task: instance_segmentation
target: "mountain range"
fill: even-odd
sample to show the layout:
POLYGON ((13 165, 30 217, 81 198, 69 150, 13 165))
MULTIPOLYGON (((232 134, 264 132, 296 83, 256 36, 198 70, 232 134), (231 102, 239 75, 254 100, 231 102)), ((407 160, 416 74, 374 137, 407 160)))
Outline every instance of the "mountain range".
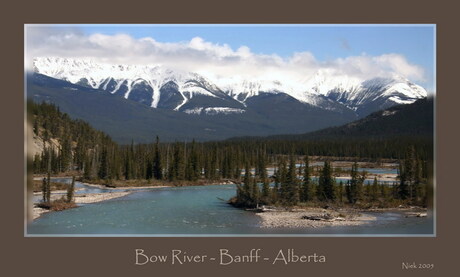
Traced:
POLYGON ((365 80, 344 76, 334 76, 320 70, 313 76, 295 82, 271 78, 257 79, 243 79, 231 76, 214 79, 208 78, 198 73, 168 68, 161 65, 121 65, 101 63, 90 60, 47 57, 34 59, 33 73, 28 74, 27 91, 28 97, 36 101, 46 101, 53 102, 71 116, 86 120, 96 127, 106 132, 119 142, 127 142, 133 139, 139 142, 150 142, 156 134, 166 140, 185 140, 194 138, 198 140, 215 140, 238 136, 263 136, 287 133, 298 134, 347 123, 366 116, 373 112, 401 104, 409 104, 427 96, 427 92, 421 87, 400 76, 389 78, 376 78, 365 80))

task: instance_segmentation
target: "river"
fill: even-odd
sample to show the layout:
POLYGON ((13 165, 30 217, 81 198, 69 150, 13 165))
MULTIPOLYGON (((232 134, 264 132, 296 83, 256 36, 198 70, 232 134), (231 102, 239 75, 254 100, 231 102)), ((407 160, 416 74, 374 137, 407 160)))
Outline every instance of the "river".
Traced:
MULTIPOLYGON (((213 185, 211 186, 177 187, 161 188, 135 191, 131 194, 123 197, 102 202, 82 205, 76 208, 63 211, 46 213, 27 225, 27 235, 73 235, 142 236, 200 236, 215 235, 219 236, 252 235, 349 235, 353 236, 378 235, 433 235, 433 217, 417 218, 418 217, 405 218, 400 212, 388 212, 376 214, 377 222, 360 226, 309 228, 264 228, 260 226, 261 218, 252 212, 237 209, 225 203, 222 199, 228 199, 235 195, 236 189, 234 185, 213 185)), ((84 189, 76 193, 101 192, 108 192, 109 190, 95 188, 76 182, 76 187, 84 189)))

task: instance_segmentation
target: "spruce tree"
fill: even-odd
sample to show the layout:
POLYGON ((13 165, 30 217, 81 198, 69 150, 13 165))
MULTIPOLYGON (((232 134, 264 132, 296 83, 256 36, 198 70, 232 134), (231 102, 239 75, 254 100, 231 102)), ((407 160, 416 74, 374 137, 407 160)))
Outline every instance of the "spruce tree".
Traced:
POLYGON ((311 183, 310 171, 309 162, 309 158, 307 154, 304 159, 305 167, 304 165, 303 176, 301 199, 302 202, 307 202, 312 200, 311 183))
POLYGON ((187 180, 194 181, 196 181, 199 177, 201 173, 201 169, 199 165, 199 162, 197 149, 196 145, 195 140, 193 140, 191 146, 190 154, 188 159, 187 166, 187 180))
POLYGON ((101 154, 99 169, 98 174, 98 178, 106 180, 109 179, 109 167, 108 154, 106 146, 103 146, 103 148, 101 154))
POLYGON ((278 165, 277 176, 276 176, 279 186, 279 195, 280 200, 284 200, 286 197, 287 192, 286 183, 287 171, 286 162, 284 158, 281 158, 278 165))
POLYGON ((170 175, 168 176, 170 181, 180 180, 184 180, 185 178, 185 169, 184 152, 180 144, 181 143, 175 143, 174 148, 173 158, 170 170, 168 174, 170 175))
POLYGON ((260 200, 260 195, 259 186, 256 181, 255 178, 251 177, 250 180, 252 189, 251 196, 251 197, 253 204, 254 207, 258 207, 260 200))
POLYGON ((47 174, 46 187, 46 196, 45 201, 46 203, 50 203, 51 199, 51 171, 49 170, 47 174))
POLYGON ((354 198, 353 193, 351 187, 351 182, 352 181, 348 180, 346 186, 345 185, 345 190, 348 202, 351 204, 354 203, 354 198))
POLYGON ((298 203, 299 199, 299 186, 297 176, 296 165, 294 157, 291 155, 290 157, 289 166, 286 178, 285 192, 285 196, 284 200, 290 205, 295 205, 298 203))
POLYGON ((43 202, 47 202, 47 179, 45 176, 42 181, 42 198, 43 202))
POLYGON ((251 208, 256 206, 258 202, 258 186, 255 184, 254 179, 251 175, 249 163, 247 161, 245 168, 245 173, 243 181, 243 183, 240 189, 238 203, 243 206, 247 207, 251 207, 251 208))
POLYGON ((259 158, 259 179, 262 183, 262 195, 265 200, 266 202, 269 196, 270 192, 270 190, 268 176, 266 166, 266 159, 265 154, 262 154, 259 158))
POLYGON ((399 172, 398 177, 399 175, 399 179, 398 194, 399 198, 403 200, 407 199, 409 195, 409 189, 406 182, 406 172, 402 162, 400 162, 399 165, 399 172))
MULTIPOLYGON (((377 177, 374 177, 374 179, 371 189, 371 195, 370 197, 371 201, 376 201, 378 199, 378 195, 379 187, 377 177)), ((370 186, 369 184, 368 186, 370 186)))
POLYGON ((154 175, 153 172, 153 162, 151 157, 148 157, 147 156, 146 161, 145 179, 148 180, 152 179, 154 175))
POLYGON ((414 189, 415 169, 415 150, 413 146, 409 147, 406 153, 404 161, 404 179, 406 183, 407 181, 407 185, 409 192, 409 199, 412 201, 414 197, 414 189))
POLYGON ((320 174, 318 187, 317 198, 323 201, 335 200, 335 196, 334 185, 335 181, 332 175, 332 169, 329 161, 325 161, 323 168, 323 169, 320 174))
POLYGON ((76 166, 77 170, 83 170, 84 164, 84 160, 86 155, 86 151, 82 136, 80 135, 77 140, 76 148, 75 149, 74 162, 76 166))
POLYGON ((344 188, 342 179, 339 183, 339 191, 338 189, 339 199, 340 203, 343 203, 343 200, 344 188))
POLYGON ((279 198, 280 191, 279 176, 278 170, 275 167, 274 172, 274 186, 272 190, 271 197, 271 202, 273 203, 277 203, 279 198))
POLYGON ((72 159, 72 154, 71 141, 68 135, 65 135, 64 139, 61 142, 60 161, 61 167, 60 165, 60 170, 61 172, 65 172, 71 169, 72 159))
POLYGON ((416 204, 421 196, 421 192, 422 174, 422 161, 419 159, 417 154, 415 155, 414 166, 414 172, 413 191, 413 200, 416 204))
POLYGON ((351 204, 355 204, 358 200, 361 200, 362 196, 362 182, 364 181, 362 177, 360 178, 358 170, 358 165, 356 161, 352 166, 351 171, 350 188, 350 194, 349 201, 351 204))
POLYGON ((154 148, 154 152, 153 169, 153 177, 158 180, 164 179, 163 178, 162 158, 161 155, 159 142, 159 138, 157 135, 154 148))
POLYGON ((67 191, 67 202, 69 203, 73 202, 74 195, 75 183, 75 176, 72 176, 72 180, 70 185, 68 186, 67 191))

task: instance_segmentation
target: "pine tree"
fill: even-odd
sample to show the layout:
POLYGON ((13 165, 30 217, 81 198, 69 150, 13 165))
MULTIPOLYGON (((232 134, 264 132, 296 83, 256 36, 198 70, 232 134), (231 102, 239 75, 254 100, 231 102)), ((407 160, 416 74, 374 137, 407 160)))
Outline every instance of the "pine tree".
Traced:
POLYGON ((170 181, 180 180, 184 180, 185 178, 185 169, 184 156, 184 152, 180 144, 178 143, 177 142, 174 146, 174 150, 172 163, 171 166, 168 177, 170 181))
POLYGON ((46 203, 50 203, 51 199, 51 172, 52 171, 48 170, 46 183, 46 187, 45 192, 46 190, 46 196, 45 201, 46 203))
POLYGON ((285 194, 285 198, 284 200, 290 205, 294 205, 298 203, 299 199, 299 186, 296 171, 296 165, 294 157, 291 155, 290 159, 289 166, 286 178, 286 184, 285 188, 286 190, 285 194))
POLYGON ((242 185, 237 185, 237 205, 245 207, 250 207, 252 208, 257 206, 259 202, 259 190, 257 185, 254 179, 251 175, 249 163, 246 163, 245 169, 245 173, 242 185))
POLYGON ((287 180, 287 170, 286 163, 284 159, 285 158, 281 158, 279 162, 278 167, 276 178, 276 180, 279 185, 279 195, 278 200, 284 201, 287 197, 287 191, 288 193, 286 178, 287 180))
POLYGON ((109 169, 108 154, 107 149, 104 145, 101 153, 100 164, 98 174, 98 178, 106 180, 110 178, 109 173, 109 169))
POLYGON ((211 152, 211 157, 209 169, 209 178, 212 180, 216 180, 217 178, 217 165, 219 161, 218 158, 218 154, 216 149, 214 147, 211 152))
POLYGON ((409 147, 406 153, 404 163, 404 179, 408 184, 409 195, 409 199, 412 201, 414 197, 414 189, 415 169, 415 150, 413 146, 409 147))
POLYGON ((41 173, 41 155, 38 153, 37 152, 34 156, 33 160, 32 169, 34 174, 41 173))
POLYGON ((245 173, 243 181, 244 185, 244 190, 247 196, 249 197, 252 191, 252 186, 251 175, 249 163, 246 163, 245 168, 245 173))
POLYGON ((404 167, 403 166, 402 162, 400 162, 399 165, 399 175, 398 173, 399 178, 398 195, 400 199, 404 200, 408 198, 409 194, 409 189, 406 182, 406 172, 404 167))
POLYGON ((380 196, 384 199, 388 198, 387 197, 386 188, 384 183, 382 183, 382 185, 381 183, 379 187, 380 189, 380 196))
POLYGON ((43 202, 47 202, 47 179, 45 176, 42 181, 42 198, 43 202))
POLYGON ((274 174, 274 181, 275 179, 273 190, 272 188, 271 198, 271 202, 273 203, 277 203, 279 198, 280 190, 279 178, 278 171, 275 167, 274 174))
POLYGON ((60 165, 61 163, 60 170, 61 172, 65 172, 69 170, 70 170, 71 165, 72 161, 72 156, 71 141, 68 135, 65 135, 65 136, 62 142, 60 157, 60 165))
POLYGON ((312 200, 311 183, 310 171, 309 162, 309 158, 307 154, 304 159, 305 167, 304 165, 303 177, 301 199, 302 202, 307 202, 312 200))
POLYGON ((259 160, 259 178, 262 183, 262 195, 265 201, 266 201, 267 203, 270 192, 270 190, 268 176, 266 166, 266 158, 265 153, 264 153, 260 155, 259 160))
POLYGON ((351 182, 352 181, 348 180, 346 185, 345 188, 346 196, 349 203, 354 203, 354 197, 351 187, 351 182))
POLYGON ((252 189, 251 196, 253 204, 254 207, 258 207, 260 200, 260 195, 259 186, 256 182, 255 178, 250 178, 251 186, 252 189))
POLYGON ((187 164, 186 179, 191 181, 195 181, 199 178, 200 174, 200 167, 198 163, 198 154, 197 152, 195 140, 193 140, 191 146, 190 154, 188 160, 187 164))
POLYGON ((152 179, 154 175, 153 172, 153 162, 151 157, 148 157, 146 163, 146 170, 145 179, 148 180, 152 179))
MULTIPOLYGON (((374 179, 371 189, 371 197, 370 195, 371 201, 376 201, 378 199, 378 195, 379 187, 377 177, 374 177, 374 179)), ((369 184, 368 186, 370 186, 369 184)))
POLYGON ((78 137, 76 147, 75 149, 74 162, 76 166, 77 170, 83 170, 84 158, 85 160, 86 152, 85 146, 84 144, 82 136, 78 137))
POLYGON ((414 167, 414 172, 413 191, 413 200, 414 202, 418 202, 418 201, 421 196, 421 192, 422 174, 422 166, 423 162, 419 159, 417 154, 415 154, 414 167))
POLYGON ((92 180, 93 178, 91 160, 89 156, 87 155, 85 158, 83 166, 83 178, 86 180, 92 180))
POLYGON ((339 199, 340 203, 343 203, 343 198, 344 188, 343 183, 341 180, 339 183, 339 191, 338 189, 339 199))
POLYGON ((131 150, 127 150, 125 154, 124 163, 124 176, 125 180, 129 180, 134 178, 133 173, 133 168, 132 153, 133 151, 131 147, 131 150))
POLYGON ((72 176, 72 181, 67 190, 67 202, 69 203, 73 202, 74 193, 75 183, 75 176, 72 176))
POLYGON ((205 156, 204 165, 204 178, 208 180, 212 179, 211 178, 211 159, 209 154, 205 156))
POLYGON ((323 201, 335 200, 334 184, 335 182, 333 177, 332 176, 332 169, 329 161, 325 161, 323 169, 320 174, 317 194, 318 198, 319 199, 323 201))
POLYGON ((157 135, 156 140, 156 142, 154 147, 154 151, 153 170, 153 177, 158 180, 159 180, 163 179, 163 175, 162 160, 159 143, 159 138, 157 135))
POLYGON ((351 171, 351 177, 349 187, 349 195, 348 199, 351 204, 355 204, 357 201, 362 199, 362 182, 364 181, 365 177, 364 178, 359 176, 358 167, 358 165, 356 161, 352 166, 351 171))

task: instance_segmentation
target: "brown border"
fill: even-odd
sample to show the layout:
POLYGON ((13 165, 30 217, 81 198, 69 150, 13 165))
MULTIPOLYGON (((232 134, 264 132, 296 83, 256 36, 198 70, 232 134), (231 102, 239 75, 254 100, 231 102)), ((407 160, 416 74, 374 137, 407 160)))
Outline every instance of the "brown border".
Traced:
POLYGON ((293 1, 248 3, 240 0, 223 2, 215 1, 188 1, 183 3, 171 2, 133 1, 118 3, 106 3, 86 0, 67 2, 53 0, 21 3, 1 8, 6 14, 1 17, 3 38, 2 65, 3 85, 1 117, 4 128, 2 143, 3 207, 2 239, 6 242, 2 248, 2 272, 9 272, 19 276, 79 276, 86 275, 133 276, 142 275, 177 276, 184 274, 211 276, 249 275, 276 276, 288 274, 329 276, 333 274, 353 274, 359 276, 449 276, 448 271, 456 272, 454 247, 458 242, 457 236, 458 225, 455 205, 459 187, 455 185, 455 170, 459 137, 455 115, 458 97, 456 90, 457 65, 452 62, 458 57, 458 40, 456 27, 457 9, 451 4, 436 4, 432 1, 403 2, 391 0, 378 2, 364 1, 329 1, 314 3, 297 3, 293 1), (23 231, 23 94, 23 23, 56 23, 431 23, 437 24, 437 112, 436 116, 437 140, 437 238, 206 238, 25 238, 23 231), (215 253, 220 248, 227 248, 243 254, 253 248, 263 248, 266 253, 275 253, 279 249, 293 248, 309 253, 315 252, 327 256, 327 264, 298 264, 269 266, 265 264, 235 264, 231 266, 218 266, 212 263, 175 266, 168 264, 158 264, 140 267, 134 266, 134 248, 143 248, 150 252, 165 253, 173 249, 182 249, 190 253, 215 253), (413 270, 401 271, 401 262, 435 263, 435 268, 430 271, 413 270))

